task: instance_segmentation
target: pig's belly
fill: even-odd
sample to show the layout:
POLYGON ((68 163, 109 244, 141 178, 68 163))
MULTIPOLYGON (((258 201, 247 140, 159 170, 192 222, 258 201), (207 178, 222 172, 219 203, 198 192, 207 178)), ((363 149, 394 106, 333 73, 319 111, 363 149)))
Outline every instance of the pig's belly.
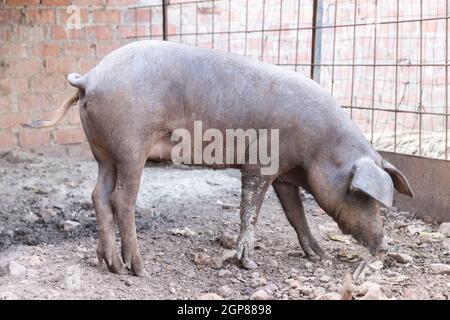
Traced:
MULTIPOLYGON (((152 148, 147 158, 148 160, 158 162, 172 162, 172 156, 171 158, 172 149, 179 143, 170 141, 170 136, 165 136, 159 140, 152 148)), ((231 164, 226 164, 224 160, 224 164, 207 164, 202 161, 202 164, 197 164, 197 166, 201 166, 215 168, 219 169, 222 168, 239 168, 241 165, 231 164)), ((190 165, 196 165, 192 156, 190 165)), ((190 154, 193 154, 192 149, 190 154)))

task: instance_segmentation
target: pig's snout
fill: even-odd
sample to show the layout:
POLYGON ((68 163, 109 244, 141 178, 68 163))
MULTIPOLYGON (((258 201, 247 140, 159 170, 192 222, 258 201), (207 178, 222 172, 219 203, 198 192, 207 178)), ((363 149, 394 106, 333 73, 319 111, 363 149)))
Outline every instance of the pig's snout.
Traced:
POLYGON ((388 251, 389 247, 385 240, 383 239, 381 243, 379 245, 372 247, 369 248, 370 253, 374 256, 380 256, 385 255, 388 251))

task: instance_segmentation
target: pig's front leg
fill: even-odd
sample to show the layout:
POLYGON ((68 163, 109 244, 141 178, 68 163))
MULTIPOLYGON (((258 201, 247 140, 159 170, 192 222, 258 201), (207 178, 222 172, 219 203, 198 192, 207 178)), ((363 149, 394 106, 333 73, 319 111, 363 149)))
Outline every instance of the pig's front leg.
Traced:
POLYGON ((305 214, 299 188, 298 186, 285 182, 275 180, 273 184, 274 189, 278 197, 289 222, 294 228, 297 234, 299 242, 306 256, 310 257, 316 255, 323 259, 329 256, 324 252, 311 233, 305 214))
POLYGON ((255 269, 257 266, 253 258, 255 237, 255 229, 258 218, 259 211, 263 201, 265 194, 273 179, 272 177, 267 176, 263 176, 242 170, 242 173, 241 184, 242 182, 240 212, 241 222, 240 231, 238 239, 237 252, 237 257, 241 262, 244 268, 249 269, 255 269))

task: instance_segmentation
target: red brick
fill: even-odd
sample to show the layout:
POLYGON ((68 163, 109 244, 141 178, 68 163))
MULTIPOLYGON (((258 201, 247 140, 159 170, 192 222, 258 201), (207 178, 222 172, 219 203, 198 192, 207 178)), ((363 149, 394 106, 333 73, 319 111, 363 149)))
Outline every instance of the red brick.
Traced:
POLYGON ((81 58, 79 64, 80 62, 79 68, 79 72, 82 74, 84 74, 91 70, 99 61, 101 59, 93 58, 81 58))
POLYGON ((72 1, 70 0, 41 0, 41 3, 44 5, 60 6, 65 5, 70 5, 72 1))
POLYGON ((1 129, 16 128, 20 128, 23 123, 27 122, 28 118, 26 114, 22 113, 7 113, 9 114, 0 115, 0 127, 1 129))
POLYGON ((65 89, 66 84, 66 80, 64 76, 60 75, 53 75, 55 76, 36 77, 31 80, 31 87, 32 91, 37 92, 45 93, 48 92, 58 92, 65 89))
POLYGON ((96 23, 109 23, 116 24, 120 22, 121 15, 121 11, 119 10, 104 10, 101 9, 93 11, 93 22, 96 23))
POLYGON ((30 24, 40 24, 38 25, 47 24, 55 24, 56 22, 56 18, 55 11, 52 9, 44 9, 41 8, 37 9, 27 9, 25 12, 26 22, 30 24))
POLYGON ((0 96, 0 114, 9 112, 10 108, 10 105, 9 96, 0 96))
POLYGON ((105 1, 106 0, 75 0, 74 3, 75 5, 86 6, 88 5, 91 6, 103 5, 105 1))
POLYGON ((69 29, 65 30, 64 27, 60 26, 53 26, 52 29, 51 35, 53 40, 59 40, 78 39, 82 39, 84 40, 86 35, 85 32, 84 28, 80 29, 69 29))
POLYGON ((45 60, 46 70, 47 74, 57 73, 61 73, 65 75, 67 74, 78 70, 78 65, 77 61, 73 58, 69 57, 68 58, 64 57, 62 58, 50 57, 45 60))
POLYGON ((59 56, 60 52, 60 45, 55 44, 39 43, 40 44, 36 44, 31 47, 31 52, 32 56, 45 57, 59 56))
POLYGON ((95 44, 89 44, 85 42, 82 42, 78 43, 69 43, 65 44, 64 48, 64 52, 65 56, 86 56, 93 55, 95 52, 95 44))
POLYGON ((10 53, 10 43, 0 43, 0 56, 8 56, 10 53))
POLYGON ((6 4, 8 5, 15 6, 19 6, 28 5, 39 4, 40 2, 40 0, 6 0, 6 4))
POLYGON ((44 68, 42 60, 30 59, 17 59, 10 63, 9 71, 10 75, 17 77, 22 77, 27 78, 34 75, 38 75, 43 74, 44 68))
POLYGON ((0 133, 0 149, 3 149, 12 148, 16 147, 16 143, 14 134, 11 132, 3 132, 5 133, 0 133))
POLYGON ((47 40, 48 34, 47 27, 42 25, 15 25, 14 39, 18 42, 23 42, 27 43, 32 42, 42 42, 47 40))
POLYGON ((118 29, 117 30, 117 38, 120 39, 124 39, 129 38, 136 37, 137 31, 137 29, 135 25, 120 25, 118 29))
POLYGON ((81 143, 85 141, 85 135, 82 129, 77 128, 75 129, 59 129, 54 133, 55 141, 58 144, 77 144, 81 143))
POLYGON ((40 111, 41 112, 49 108, 49 102, 47 96, 44 94, 40 94, 33 93, 29 94, 25 94, 19 97, 19 110, 24 113, 28 113, 36 111, 40 111))
POLYGON ((72 108, 68 113, 66 117, 67 118, 68 118, 70 124, 79 125, 81 124, 81 121, 79 112, 78 108, 72 108))
POLYGON ((0 79, 0 94, 8 94, 13 92, 18 94, 26 92, 28 89, 28 83, 27 79, 7 78, 5 79, 0 79))
POLYGON ((4 24, 11 23, 18 23, 21 21, 21 17, 20 10, 16 9, 4 9, 0 10, 0 23, 4 24))
POLYGON ((12 32, 11 31, 11 26, 4 26, 0 25, 0 40, 7 42, 9 42, 11 39, 12 32))
POLYGON ((86 29, 86 33, 87 37, 92 39, 99 40, 111 40, 113 34, 111 26, 107 25, 103 25, 105 26, 95 26, 87 27, 86 29))
POLYGON ((50 133, 49 131, 37 130, 31 130, 26 129, 28 130, 24 130, 19 133, 19 142, 21 147, 25 149, 29 149, 41 147, 45 147, 49 145, 50 137, 50 133))
POLYGON ((73 145, 68 146, 68 153, 70 157, 78 157, 86 159, 93 159, 92 151, 91 150, 89 144, 85 143, 81 144, 73 145))
POLYGON ((136 1, 132 0, 106 0, 106 4, 109 5, 129 5, 136 4, 136 1))
POLYGON ((24 58, 28 57, 27 44, 23 43, 18 43, 20 44, 9 44, 9 50, 8 54, 12 57, 17 58, 24 58))
POLYGON ((107 41, 102 41, 97 44, 96 47, 97 56, 99 57, 103 57, 105 56, 114 50, 124 45, 126 43, 123 41, 113 41, 105 42, 107 41))
POLYGON ((130 23, 131 22, 145 23, 149 23, 150 19, 150 10, 147 8, 142 8, 136 9, 130 8, 125 11, 124 12, 124 22, 130 23))

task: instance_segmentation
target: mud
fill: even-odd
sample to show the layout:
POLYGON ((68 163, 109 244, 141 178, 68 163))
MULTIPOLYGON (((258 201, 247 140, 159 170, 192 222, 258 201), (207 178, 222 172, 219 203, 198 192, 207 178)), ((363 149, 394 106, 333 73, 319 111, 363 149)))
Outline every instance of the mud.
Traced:
MULTIPOLYGON (((376 284, 381 288, 384 298, 448 299, 450 294, 450 276, 434 264, 450 264, 450 239, 437 232, 439 225, 417 219, 415 213, 399 212, 394 208, 382 211, 385 228, 392 255, 380 258, 371 257, 367 250, 339 231, 335 223, 306 194, 305 208, 313 233, 327 253, 331 255, 331 260, 321 261, 306 259, 272 189, 267 192, 256 231, 255 260, 259 266, 256 271, 243 270, 233 257, 234 250, 229 248, 234 244, 239 228, 240 172, 233 170, 192 169, 160 166, 145 168, 136 210, 140 248, 149 276, 142 278, 107 273, 105 266, 98 266, 95 250, 96 242, 96 223, 90 195, 96 180, 97 163, 90 160, 45 157, 39 155, 14 152, 0 154, 0 298, 51 299, 195 299, 207 293, 227 299, 247 299, 258 296, 280 299, 322 299, 339 297, 344 277, 348 273, 355 274, 354 286, 376 284)), ((359 298, 356 289, 354 298, 359 298)))

